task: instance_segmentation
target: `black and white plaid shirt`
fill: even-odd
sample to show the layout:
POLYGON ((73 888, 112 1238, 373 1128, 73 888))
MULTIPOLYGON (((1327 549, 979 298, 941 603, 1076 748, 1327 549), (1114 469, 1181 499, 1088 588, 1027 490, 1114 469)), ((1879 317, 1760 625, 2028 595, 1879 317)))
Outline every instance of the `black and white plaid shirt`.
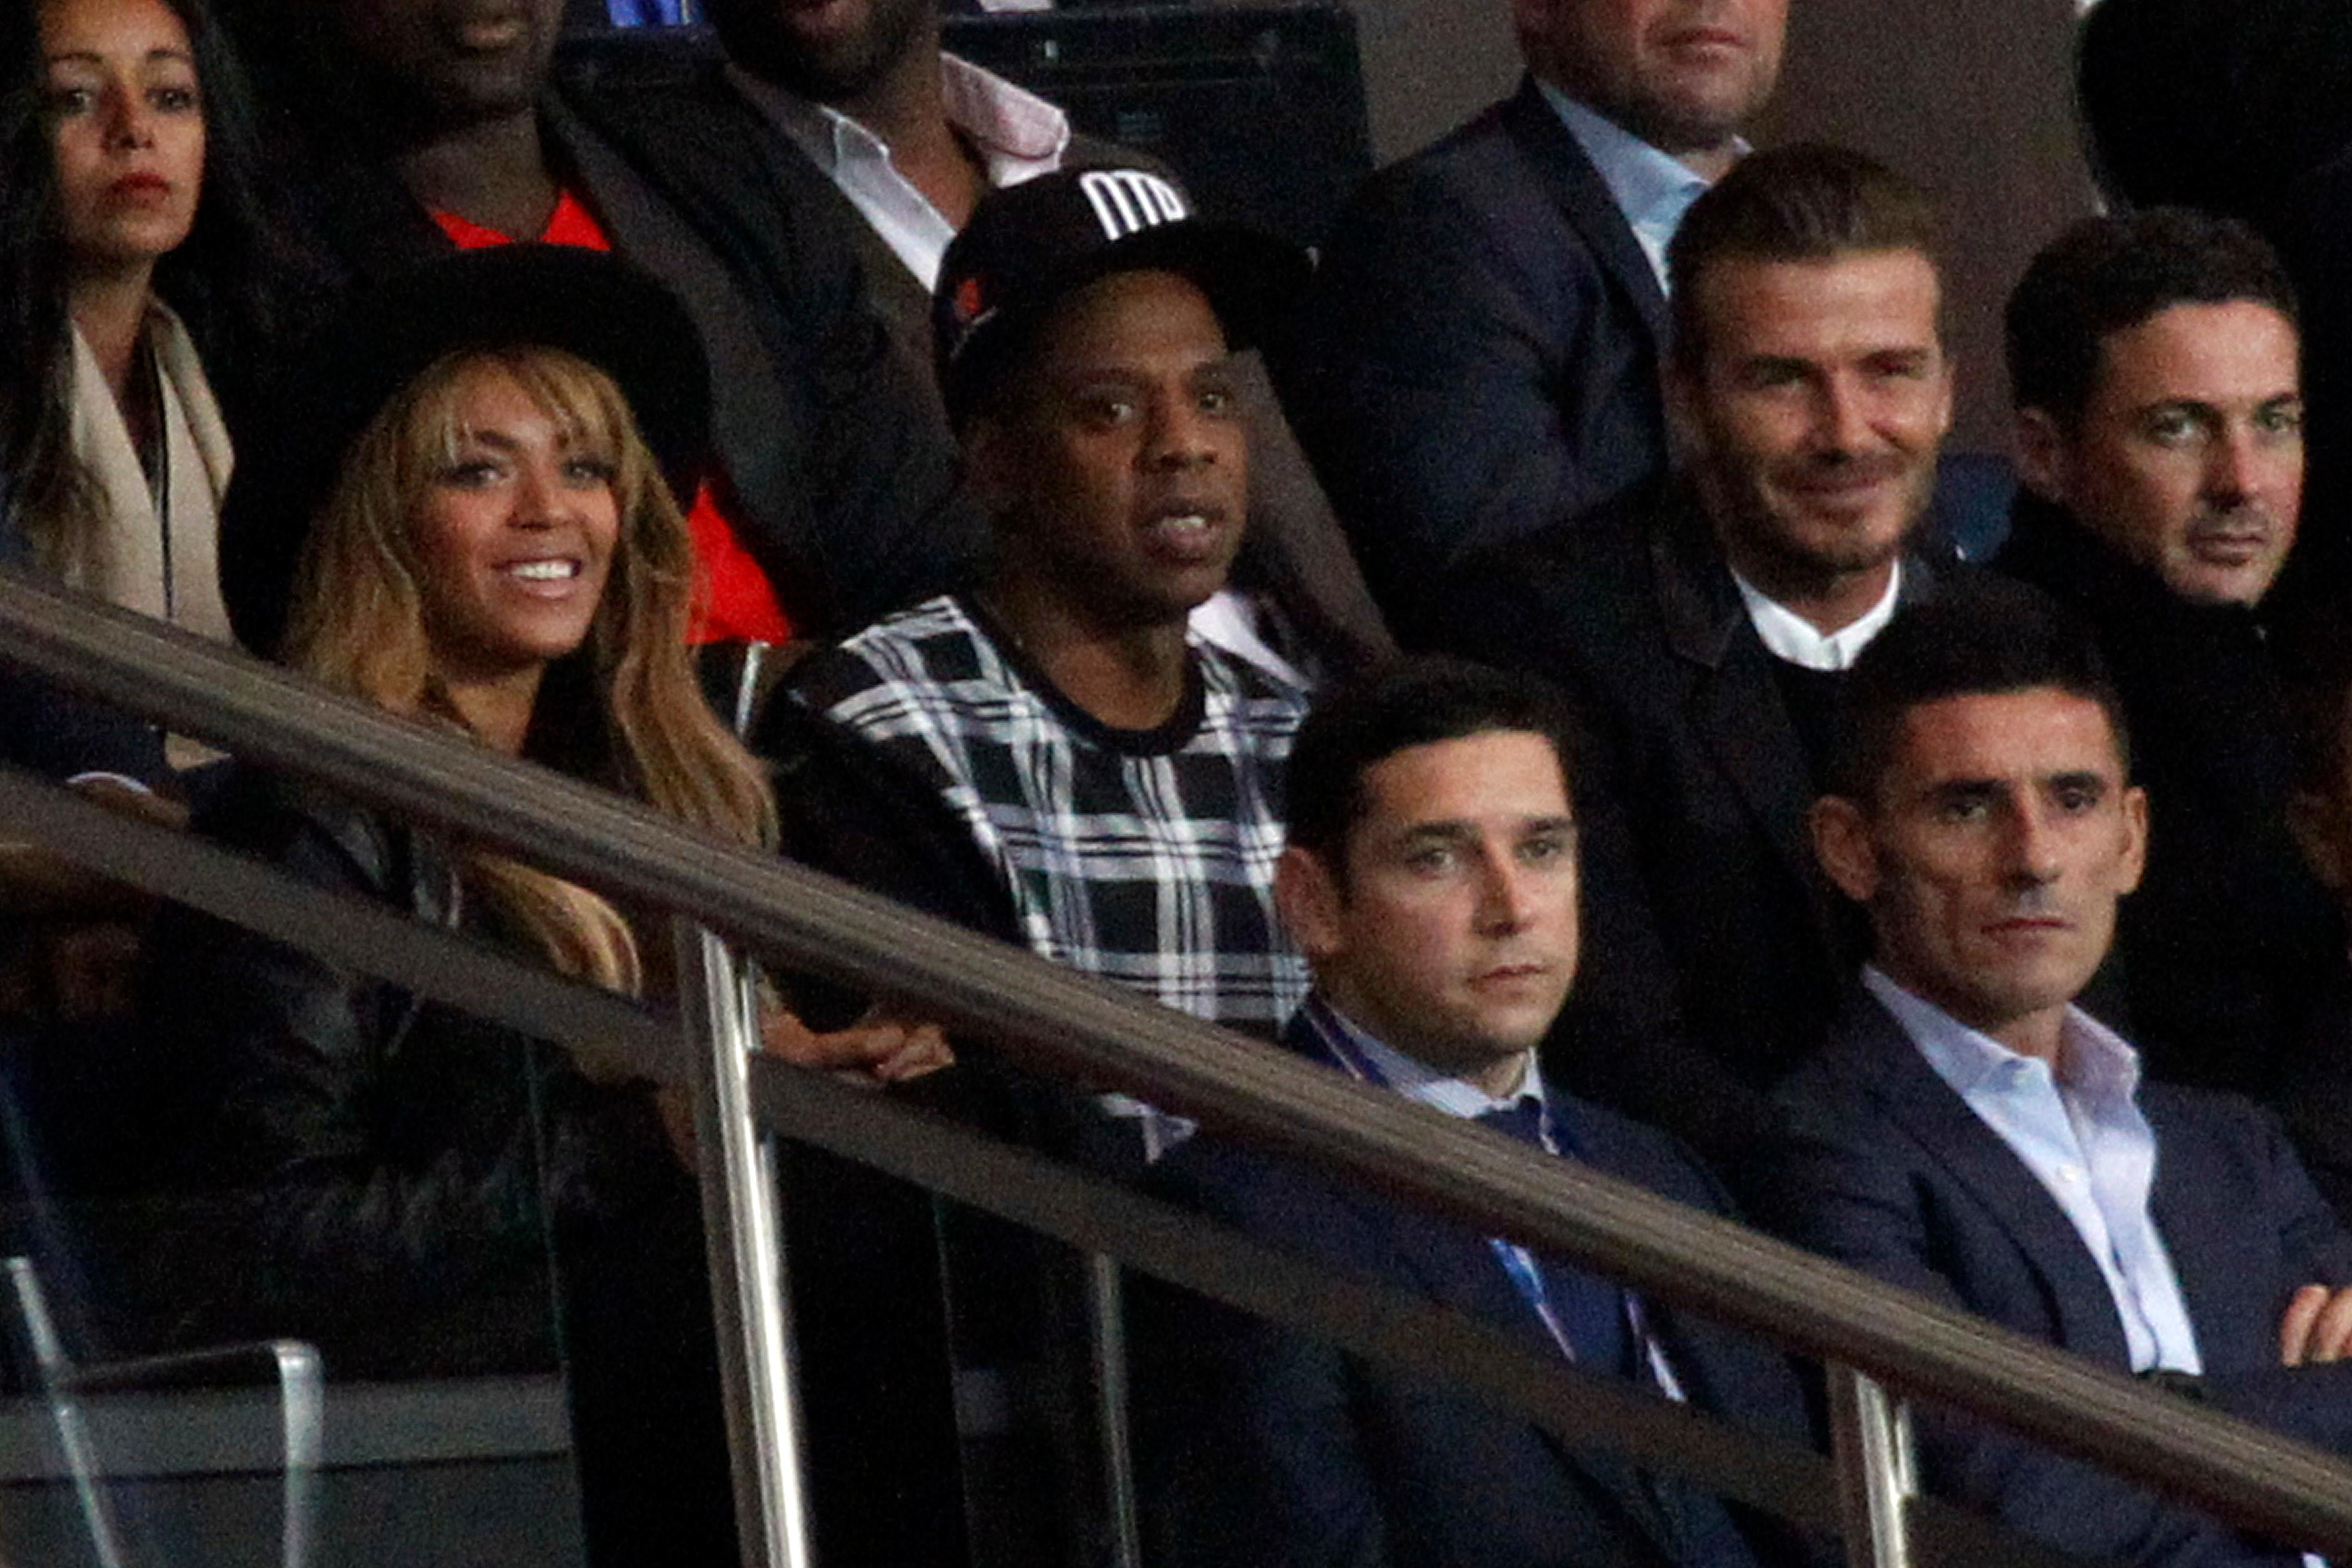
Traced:
POLYGON ((1150 732, 1111 729, 1076 708, 961 600, 943 596, 885 618, 807 672, 800 697, 932 782, 1009 886, 1025 941, 1038 954, 1129 984, 1186 1014, 1272 1037, 1307 993, 1305 961, 1281 932, 1272 904, 1273 870, 1282 846, 1280 771, 1307 700, 1304 692, 1195 638, 1186 695, 1169 721, 1150 732))

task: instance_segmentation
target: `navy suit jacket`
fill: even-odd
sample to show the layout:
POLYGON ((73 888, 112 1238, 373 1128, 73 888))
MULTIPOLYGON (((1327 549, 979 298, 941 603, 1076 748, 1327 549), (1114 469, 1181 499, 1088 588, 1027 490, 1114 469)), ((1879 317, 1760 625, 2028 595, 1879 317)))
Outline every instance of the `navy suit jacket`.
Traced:
MULTIPOLYGON (((2104 1275, 2055 1201, 1996 1133, 1937 1076, 1892 1016, 1867 995, 1854 995, 1822 1050, 1782 1086, 1780 1122, 1758 1200, 1759 1218, 1799 1244, 2122 1373, 2130 1371, 2124 1330, 2104 1275)), ((2352 1283, 2352 1240, 2315 1190, 2271 1116, 2235 1096, 2144 1083, 2138 1100, 2158 1142, 2151 1212, 2174 1263, 2199 1342, 2207 1398, 2221 1408, 2336 1451, 2352 1451, 2352 1363, 2294 1369, 2278 1365, 2277 1322, 2298 1285, 2352 1283)), ((2167 1566, 2294 1563, 2296 1559, 2162 1503, 2147 1493, 1970 1421, 1923 1420, 1922 1455, 1930 1485, 1991 1510, 2019 1529, 2079 1553, 2167 1566)))
MULTIPOLYGON (((1714 1499, 1646 1478, 1611 1456, 1571 1451, 1529 1420, 1431 1382, 1367 1363, 1317 1341, 1182 1296, 1138 1294, 1138 1412, 1155 1534, 1171 1563, 1281 1568, 1590 1568, 1622 1564, 1727 1567, 1802 1555, 1759 1521, 1741 1531, 1714 1499)), ((1454 1224, 1335 1183, 1318 1173, 1201 1140, 1163 1162, 1154 1178, 1164 1191, 1262 1239, 1369 1279, 1400 1287, 1504 1328, 1543 1354, 1558 1352, 1486 1240, 1454 1224)), ((1695 1405, 1799 1442, 1806 1436, 1799 1387, 1788 1363, 1771 1351, 1650 1304, 1647 1321, 1695 1405)), ((1592 1166, 1713 1213, 1727 1212, 1722 1190, 1679 1145, 1660 1132, 1554 1091, 1553 1104, 1592 1166)), ((1285 1043, 1319 1058, 1311 1033, 1294 1020, 1285 1043)))
POLYGON ((1668 305, 1644 254, 1599 173, 1530 79, 1515 94, 1435 144, 1374 175, 1356 195, 1327 245, 1302 333, 1275 365, 1286 410, 1352 541, 1366 577, 1401 640, 1418 644, 1429 630, 1427 590, 1438 572, 1472 549, 1505 543, 1643 486, 1664 472, 1667 447, 1658 367, 1668 335, 1668 305))

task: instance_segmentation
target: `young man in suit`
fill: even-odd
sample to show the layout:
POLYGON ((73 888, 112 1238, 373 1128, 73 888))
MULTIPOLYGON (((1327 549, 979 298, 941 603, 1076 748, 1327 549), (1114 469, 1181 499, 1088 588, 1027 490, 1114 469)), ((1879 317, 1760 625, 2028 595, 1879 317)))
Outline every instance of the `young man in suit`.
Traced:
POLYGON ((1579 1089, 1680 1134, 1727 1171, 1760 1120, 1765 1092, 1819 1034, 1861 949, 1859 935, 1815 867, 1803 832, 1848 666, 1889 621, 1960 569, 1916 543, 1951 407, 1952 371, 1942 344, 1935 213, 1922 192, 1860 153, 1808 145, 1754 153, 1693 205, 1672 247, 1676 338, 1667 382, 1685 457, 1664 491, 1549 526, 1517 545, 1481 553, 1444 586, 1448 650, 1543 675, 1566 686, 1588 731, 1580 763, 1589 943, 1607 958, 1571 1000, 1547 1059, 1579 1089))
POLYGON ((2273 1098, 2296 1057, 2306 1009, 2342 942, 2335 910, 2298 858, 2285 825, 2292 752, 2277 647, 2289 626, 2272 592, 2297 539, 2305 458, 2298 300, 2270 246, 2239 223, 2183 208, 2084 218, 2037 255, 2008 301, 2007 335, 2021 480, 2011 531, 1991 569, 2042 587, 2083 617, 2098 638, 2135 736, 2135 775, 2152 795, 2158 818, 2144 884, 2122 912, 2116 944, 2128 1026, 2157 1076, 2273 1098))
MULTIPOLYGON (((2352 1245, 2271 1119, 2246 1101, 2146 1082, 2133 1047, 2075 1002, 2110 948, 2119 902, 2139 881, 2151 803, 2130 781, 2121 709, 2089 637, 2034 591, 2001 583, 1948 594, 1899 619, 1857 664, 1845 740, 1811 825, 1823 868, 1868 916, 1875 956, 1822 1050, 1783 1087, 1784 1123, 1758 1198, 1767 1222, 1832 1257, 2120 1371, 2154 1376, 2218 1406, 2341 1452, 2352 1435, 2352 1245)), ((2071 1552, 2142 1564, 2291 1564, 2294 1552, 2242 1537, 2097 1471, 1968 1419, 1927 1411, 1920 1427, 1927 1481, 2071 1552)))
POLYGON ((1433 576, 1473 550, 1504 544, 1637 489, 1665 471, 1668 444, 1659 372, 1670 337, 1664 249, 1687 208, 1745 150, 1738 131, 1761 106, 1778 77, 1788 0, 1512 0, 1527 73, 1515 94, 1437 143, 1372 177, 1331 235, 1298 352, 1276 366, 1288 409, 1351 537, 1375 595, 1407 646, 1427 643, 1433 576))
MULTIPOLYGON (((1533 1055, 1578 972, 1577 840, 1564 711, 1539 681, 1441 659, 1395 666, 1321 703, 1299 731, 1287 787, 1289 838, 1276 874, 1280 909, 1313 966, 1314 992, 1285 1032, 1286 1047, 1455 1118, 1474 1119, 1696 1206, 1724 1212, 1721 1190, 1672 1139, 1549 1087, 1533 1055)), ((1154 1526, 1179 1563, 1302 1565, 1748 1565, 1777 1559, 1787 1543, 1742 1527, 1718 1500, 1609 1458, 1571 1450, 1523 1417, 1414 1377, 1368 1365, 1308 1338, 1186 1300, 1141 1315, 1154 1526)), ((1779 1357, 1694 1323, 1584 1270, 1554 1264, 1316 1173, 1202 1142, 1160 1168, 1169 1191, 1261 1237, 1486 1318, 1536 1349, 1784 1434, 1802 1429, 1792 1374, 1779 1357)))

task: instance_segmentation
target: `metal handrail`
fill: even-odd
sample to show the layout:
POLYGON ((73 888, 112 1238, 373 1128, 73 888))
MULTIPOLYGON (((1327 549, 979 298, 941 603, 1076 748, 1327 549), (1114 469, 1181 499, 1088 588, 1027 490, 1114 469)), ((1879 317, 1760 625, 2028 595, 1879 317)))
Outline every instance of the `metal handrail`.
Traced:
POLYGON ((320 780, 359 800, 513 850, 646 907, 667 908, 741 940, 756 952, 905 1002, 1041 1069, 1135 1094, 1228 1132, 1569 1258, 1771 1342, 1851 1366, 1906 1397, 1940 1400, 2194 1503, 2231 1522, 2336 1552, 2352 1552, 2352 1465, 2156 1390, 1574 1163, 1563 1164, 1112 987, 777 860, 730 850, 625 801, 383 713, 152 621, 56 590, 19 573, 0 572, 0 653, 71 689, 205 737, 247 758, 320 780))

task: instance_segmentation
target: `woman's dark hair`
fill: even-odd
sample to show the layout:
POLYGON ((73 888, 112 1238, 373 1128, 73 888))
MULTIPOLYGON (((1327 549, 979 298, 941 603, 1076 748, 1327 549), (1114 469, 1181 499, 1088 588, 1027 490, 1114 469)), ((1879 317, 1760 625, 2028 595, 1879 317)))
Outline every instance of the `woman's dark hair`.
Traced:
MULTIPOLYGON (((79 480, 70 447, 68 267, 58 196, 37 0, 0 0, 0 465, 14 510, 27 517, 65 503, 79 480)), ((191 234, 156 268, 154 289, 183 316, 225 405, 253 382, 287 326, 285 230, 266 199, 257 122, 245 76, 205 0, 163 0, 187 30, 205 117, 206 149, 201 195, 191 234)))
POLYGON ((37 5, 33 0, 0 0, 0 342, 9 346, 0 361, 0 495, 7 496, 12 517, 0 520, 0 536, 13 536, 12 518, 61 500, 49 489, 68 478, 66 380, 70 365, 62 243, 37 5))

